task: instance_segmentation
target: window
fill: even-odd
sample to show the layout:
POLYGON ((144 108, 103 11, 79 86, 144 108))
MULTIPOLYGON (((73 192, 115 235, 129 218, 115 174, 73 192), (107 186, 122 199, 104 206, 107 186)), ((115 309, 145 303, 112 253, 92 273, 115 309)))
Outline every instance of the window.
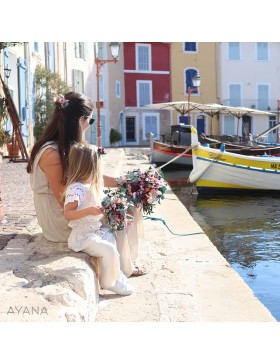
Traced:
POLYGON ((121 97, 121 92, 120 81, 117 80, 116 83, 116 97, 119 98, 121 97))
POLYGON ((198 72, 197 70, 193 69, 189 69, 185 71, 185 84, 186 86, 185 93, 188 94, 188 87, 193 88, 192 93, 193 94, 198 94, 198 87, 196 90, 193 85, 192 79, 198 72))
POLYGON ((238 42, 229 42, 228 45, 228 56, 229 60, 240 60, 240 43, 238 42))
POLYGON ((266 42, 258 42, 257 45, 257 60, 268 60, 268 43, 266 42))
POLYGON ((184 51, 187 52, 196 52, 197 50, 197 42, 185 42, 184 45, 184 51))
POLYGON ((78 92, 83 93, 84 91, 84 78, 83 73, 82 71, 73 69, 73 88, 75 92, 78 92))
MULTIPOLYGON (((277 141, 277 135, 278 127, 271 132, 268 133, 267 138, 268 139, 267 142, 272 143, 276 143, 277 141)), ((270 115, 272 116, 269 116, 269 128, 271 128, 277 124, 276 118, 276 114, 275 116, 270 115)))
POLYGON ((239 84, 231 84, 229 87, 229 92, 230 106, 240 106, 241 104, 241 85, 239 84))
POLYGON ((268 85, 263 84, 259 84, 258 87, 258 109, 263 110, 267 110, 268 106, 269 106, 268 101, 268 95, 269 91, 268 89, 268 85))
POLYGON ((100 101, 104 101, 104 88, 103 75, 102 72, 99 76, 99 95, 100 101))
POLYGON ((75 42, 75 55, 77 58, 81 58, 86 59, 87 57, 87 43, 81 42, 75 42))
POLYGON ((179 118, 179 122, 180 124, 184 124, 187 125, 188 123, 188 116, 184 115, 180 115, 179 118))
POLYGON ((142 71, 150 71, 151 69, 151 46, 149 45, 137 45, 136 51, 136 55, 137 59, 136 60, 136 64, 137 70, 142 71))
POLYGON ((54 42, 47 42, 46 45, 46 65, 50 72, 51 71, 53 74, 55 71, 55 46, 54 42))
POLYGON ((146 134, 151 133, 155 134, 154 135, 154 139, 156 140, 159 140, 160 138, 159 127, 159 115, 154 113, 152 114, 144 113, 143 116, 143 140, 145 140, 147 139, 146 134))
POLYGON ((234 135, 235 133, 234 129, 235 123, 235 119, 233 115, 224 115, 224 133, 222 134, 229 135, 234 135))
POLYGON ((38 42, 34 42, 34 50, 35 52, 39 52, 39 43, 38 42))
POLYGON ((144 106, 144 105, 152 103, 152 81, 137 81, 137 106, 140 107, 144 106))

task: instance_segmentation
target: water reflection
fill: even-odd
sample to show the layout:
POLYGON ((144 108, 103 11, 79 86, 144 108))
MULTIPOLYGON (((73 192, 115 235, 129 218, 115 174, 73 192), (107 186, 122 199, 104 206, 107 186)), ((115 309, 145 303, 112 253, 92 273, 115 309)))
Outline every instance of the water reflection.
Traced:
MULTIPOLYGON (((191 214, 194 219, 201 227, 220 252, 251 288, 259 299, 271 312, 276 319, 280 322, 280 236, 279 232, 280 226, 280 209, 279 196, 267 195, 239 195, 201 196, 193 193, 193 188, 185 185, 171 184, 172 189, 191 214)), ((163 172, 167 180, 176 179, 176 171, 163 172)))

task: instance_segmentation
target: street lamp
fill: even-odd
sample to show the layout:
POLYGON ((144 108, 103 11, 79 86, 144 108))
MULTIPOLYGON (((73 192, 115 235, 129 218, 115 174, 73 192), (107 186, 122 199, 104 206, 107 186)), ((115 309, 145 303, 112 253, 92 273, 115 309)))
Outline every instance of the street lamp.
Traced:
POLYGON ((97 112, 97 146, 101 148, 101 129, 100 110, 101 107, 100 102, 100 93, 99 86, 100 88, 99 81, 100 73, 101 69, 104 64, 112 62, 117 63, 119 57, 120 43, 115 42, 111 42, 109 45, 113 59, 109 60, 105 60, 101 59, 98 58, 98 53, 95 58, 96 70, 97 93, 97 100, 96 104, 97 112))
POLYGON ((4 73, 5 77, 7 80, 7 87, 8 85, 8 79, 10 78, 11 70, 7 64, 6 68, 4 68, 4 73))
POLYGON ((196 89, 200 86, 201 80, 201 79, 198 73, 196 73, 192 78, 192 83, 194 87, 193 88, 189 87, 188 88, 188 123, 190 126, 190 96, 192 92, 198 90, 196 89))

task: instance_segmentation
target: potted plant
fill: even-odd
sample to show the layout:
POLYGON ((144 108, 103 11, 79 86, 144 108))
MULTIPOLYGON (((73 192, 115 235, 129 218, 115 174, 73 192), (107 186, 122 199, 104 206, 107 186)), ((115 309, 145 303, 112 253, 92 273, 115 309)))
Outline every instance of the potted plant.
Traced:
POLYGON ((16 135, 12 135, 9 139, 7 143, 8 156, 11 158, 15 158, 19 157, 20 151, 18 143, 15 136, 16 135))
POLYGON ((122 135, 117 130, 113 128, 111 128, 110 133, 110 137, 109 135, 111 145, 112 144, 117 143, 122 140, 122 135))

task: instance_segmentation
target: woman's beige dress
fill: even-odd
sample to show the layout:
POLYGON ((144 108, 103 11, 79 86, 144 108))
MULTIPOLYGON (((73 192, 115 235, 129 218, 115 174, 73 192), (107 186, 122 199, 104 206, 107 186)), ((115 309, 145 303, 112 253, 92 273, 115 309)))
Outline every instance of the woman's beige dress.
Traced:
POLYGON ((48 142, 41 148, 34 161, 32 173, 30 175, 31 186, 33 191, 35 208, 39 225, 42 229, 42 233, 46 239, 55 242, 67 242, 71 229, 68 225, 68 222, 65 218, 61 207, 52 192, 48 183, 48 180, 45 174, 41 169, 39 165, 39 161, 43 153, 49 148, 57 148, 57 145, 52 142, 48 142))

